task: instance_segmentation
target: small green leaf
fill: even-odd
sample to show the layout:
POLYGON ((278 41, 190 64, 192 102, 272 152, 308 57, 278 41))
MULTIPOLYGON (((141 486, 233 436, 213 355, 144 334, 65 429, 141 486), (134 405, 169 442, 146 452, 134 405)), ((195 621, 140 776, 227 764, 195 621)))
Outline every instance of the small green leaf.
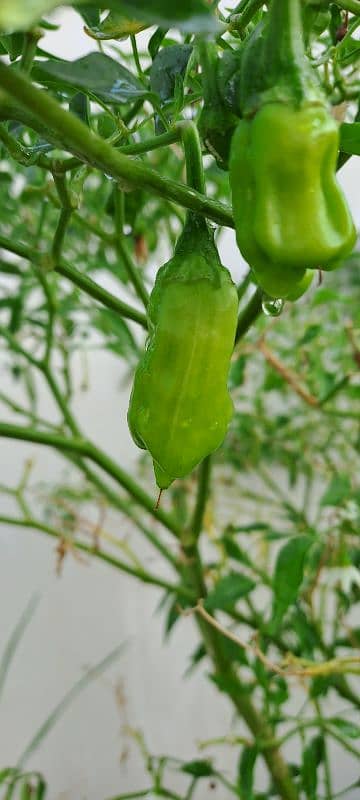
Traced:
POLYGON ((235 541, 233 537, 225 535, 222 540, 227 555, 231 558, 247 565, 251 563, 249 558, 242 548, 240 548, 236 541, 235 541))
POLYGON ((89 101, 86 95, 81 92, 77 92, 71 99, 69 106, 69 110, 89 126, 90 125, 89 112, 89 101))
POLYGON ((8 778, 13 777, 16 773, 16 769, 12 768, 5 768, 1 770, 0 771, 0 785, 6 782, 8 778))
POLYGON ((313 541, 309 536, 297 536, 290 539, 282 548, 279 553, 276 561, 273 579, 274 602, 273 619, 273 625, 278 626, 288 608, 296 601, 303 577, 305 562, 305 558, 309 548, 313 541))
POLYGON ((34 64, 33 77, 45 86, 60 86, 81 90, 93 98, 97 98, 102 101, 114 104, 123 104, 136 99, 148 97, 149 93, 138 79, 122 65, 105 54, 93 52, 86 56, 74 61, 56 61, 50 60, 42 62, 38 61, 34 64))
POLYGON ((351 155, 360 155, 360 122, 354 122, 352 123, 343 123, 340 128, 340 150, 351 155))
POLYGON ((0 36, 0 42, 4 49, 9 55, 11 62, 18 58, 21 54, 23 49, 24 43, 24 35, 21 33, 14 33, 9 35, 0 36))
POLYGON ((301 773, 303 788, 306 794, 307 800, 317 800, 317 784, 318 782, 317 769, 323 758, 324 748, 323 738, 320 736, 316 736, 310 741, 303 754, 303 761, 301 773))
POLYGON ((16 625, 10 636, 0 660, 0 696, 1 696, 7 676, 18 646, 25 632, 27 627, 31 620, 36 609, 39 599, 37 596, 33 596, 29 602, 16 625))
POLYGON ((169 4, 168 0, 122 0, 100 0, 93 0, 93 4, 123 12, 138 19, 147 21, 149 25, 158 25, 164 28, 175 27, 184 31, 196 33, 203 32, 214 33, 220 27, 216 18, 210 11, 209 5, 203 0, 183 0, 179 3, 169 4))
POLYGON ((338 474, 333 477, 321 500, 321 506, 338 506, 342 504, 342 502, 348 498, 351 492, 351 486, 349 477, 344 474, 338 474))
POLYGON ((193 652, 190 657, 190 663, 185 673, 185 677, 188 677, 193 671, 197 665, 201 662, 203 658, 205 658, 207 654, 205 646, 201 643, 193 652))
POLYGON ((102 332, 108 341, 107 344, 108 348, 120 355, 130 357, 138 353, 137 345, 133 336, 126 322, 114 311, 107 309, 96 310, 94 321, 95 327, 102 332))
POLYGON ((245 649, 235 642, 224 636, 223 636, 221 640, 221 650, 226 660, 226 661, 244 665, 248 664, 248 660, 245 649))
POLYGON ((325 676, 317 676, 316 678, 312 679, 311 683, 310 692, 310 696, 313 698, 321 697, 325 697, 328 693, 332 685, 332 681, 331 677, 325 676))
POLYGON ((165 621, 165 638, 168 638, 173 628, 180 618, 179 607, 179 601, 176 596, 171 603, 170 607, 168 610, 165 621))
POLYGON ((168 31, 164 28, 158 27, 150 39, 148 46, 148 50, 152 60, 154 60, 160 48, 165 36, 168 31))
POLYGON ((171 99, 174 95, 177 80, 184 75, 193 47, 189 45, 176 44, 162 49, 157 54, 152 64, 150 72, 150 83, 152 91, 157 93, 160 97, 163 103, 171 99))
POLYGON ((206 760, 193 760, 195 761, 188 762, 181 767, 181 771, 185 773, 193 776, 198 778, 207 777, 212 777, 215 773, 213 767, 210 761, 206 760))
POLYGON ((311 342, 316 338, 317 338, 322 331, 323 327, 317 324, 313 324, 308 326, 303 337, 299 340, 298 344, 301 345, 307 344, 311 342))
POLYGON ((133 17, 146 22, 150 25, 158 25, 165 28, 175 27, 181 30, 194 33, 213 33, 220 30, 220 24, 204 0, 184 0, 180 3, 170 5, 168 0, 138 0, 91 0, 83 5, 81 0, 66 1, 62 0, 11 0, 1 0, 0 13, 0 30, 7 32, 26 30, 35 24, 45 15, 60 5, 68 5, 79 6, 79 10, 87 24, 97 17, 98 9, 105 9, 133 17), (95 14, 90 13, 94 7, 95 14))
POLYGON ((251 579, 244 575, 236 572, 231 572, 219 580, 212 591, 209 592, 205 602, 205 606, 208 611, 217 609, 222 610, 233 608, 237 601, 244 597, 254 589, 256 584, 251 579))
POLYGON ((325 304, 333 303, 337 302, 342 299, 340 298, 339 293, 331 289, 324 287, 318 288, 316 292, 313 296, 311 300, 311 305, 314 307, 325 304))
POLYGON ((241 754, 238 770, 238 782, 240 797, 246 798, 246 800, 253 800, 254 796, 253 792, 254 784, 254 772, 258 751, 256 746, 250 746, 244 748, 241 754))
POLYGON ((245 371, 247 360, 247 356, 241 355, 236 361, 232 363, 230 370, 229 379, 229 388, 232 389, 236 388, 243 384, 245 376, 245 371))
POLYGON ((347 66, 358 61, 360 53, 360 42, 353 37, 346 36, 336 49, 336 57, 338 62, 342 67, 347 66))
POLYGON ((345 719, 340 718, 336 717, 328 720, 329 724, 333 727, 337 729, 344 737, 352 739, 356 739, 360 738, 360 726, 356 724, 345 719))
POLYGON ((261 522, 254 522, 247 525, 229 526, 229 531, 236 532, 252 533, 261 531, 265 532, 270 530, 270 526, 268 524, 261 522))
POLYGON ((85 30, 91 37, 97 40, 106 40, 115 39, 120 40, 125 39, 131 35, 135 35, 148 27, 146 23, 139 22, 132 17, 125 16, 121 12, 111 11, 108 15, 100 24, 93 26, 88 26, 85 30))
POLYGON ((81 5, 78 10, 85 22, 88 27, 90 28, 98 26, 100 22, 100 13, 99 8, 89 5, 81 5))

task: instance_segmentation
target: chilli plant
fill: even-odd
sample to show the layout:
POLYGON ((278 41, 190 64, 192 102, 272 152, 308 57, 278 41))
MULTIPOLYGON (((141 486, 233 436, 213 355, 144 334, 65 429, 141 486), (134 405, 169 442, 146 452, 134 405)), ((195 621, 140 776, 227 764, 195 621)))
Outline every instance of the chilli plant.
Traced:
MULTIPOLYGON (((29 529, 56 539, 59 571, 65 559, 84 551, 120 572, 158 588, 167 633, 176 636, 176 625, 195 625, 199 644, 189 656, 189 671, 201 669, 234 710, 232 728, 210 741, 205 736, 191 762, 148 752, 141 740, 150 786, 119 798, 153 796, 188 800, 207 796, 218 785, 219 796, 253 800, 327 800, 359 797, 357 780, 360 643, 355 611, 360 598, 359 554, 360 508, 360 278, 354 222, 335 172, 360 152, 359 90, 360 0, 244 0, 219 4, 216 0, 179 0, 171 10, 168 0, 67 0, 81 20, 89 54, 69 61, 43 48, 43 36, 56 28, 51 13, 58 0, 0 0, 0 338, 1 344, 0 437, 53 449, 66 468, 63 480, 37 490, 28 461, 18 485, 8 485, 2 461, 0 523, 29 529), (128 471, 121 451, 113 458, 96 442, 75 411, 79 383, 92 392, 79 368, 95 348, 122 363, 130 398, 128 422, 135 443, 143 450, 136 475, 128 471), (235 227, 238 248, 248 266, 239 285, 220 261, 221 233, 235 227), (107 507, 127 522, 127 538, 105 534, 104 518, 107 507), (343 750, 355 762, 344 785, 334 764, 343 750), (165 562, 158 576, 145 562, 143 540, 165 562), (223 746, 238 752, 234 774, 220 770, 223 746), (174 788, 173 771, 182 773, 183 789, 174 788), (96 524, 88 518, 89 507, 99 511, 96 524), (44 393, 52 401, 44 417, 44 393)), ((45 781, 24 782, 21 764, 0 771, 0 787, 6 797, 45 797, 45 781)))

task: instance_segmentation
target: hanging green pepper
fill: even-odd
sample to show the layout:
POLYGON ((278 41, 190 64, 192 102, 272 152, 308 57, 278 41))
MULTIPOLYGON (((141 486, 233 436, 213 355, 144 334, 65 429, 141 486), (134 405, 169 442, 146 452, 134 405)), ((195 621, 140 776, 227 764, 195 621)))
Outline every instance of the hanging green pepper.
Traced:
POLYGON ((184 477, 205 457, 219 447, 223 440, 232 415, 232 402, 227 389, 227 381, 236 330, 238 301, 235 287, 227 270, 221 265, 211 232, 203 219, 190 214, 184 230, 177 244, 173 258, 159 270, 151 296, 148 311, 150 336, 145 351, 136 371, 128 415, 129 426, 133 437, 138 446, 149 451, 153 459, 156 479, 159 488, 167 488, 175 478, 184 477))
POLYGON ((241 252, 252 268, 260 285, 272 297, 285 297, 300 284, 307 268, 333 269, 352 249, 356 236, 354 225, 344 196, 336 178, 336 165, 339 143, 338 124, 332 116, 305 53, 299 0, 272 0, 267 19, 250 38, 241 60, 240 103, 243 115, 232 140, 230 172, 237 240, 241 252))

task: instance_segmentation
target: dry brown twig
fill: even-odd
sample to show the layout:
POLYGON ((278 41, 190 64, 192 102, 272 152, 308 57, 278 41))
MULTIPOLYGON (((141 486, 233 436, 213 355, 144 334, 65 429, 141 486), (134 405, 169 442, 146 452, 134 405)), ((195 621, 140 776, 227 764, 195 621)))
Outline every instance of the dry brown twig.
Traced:
POLYGON ((291 387, 310 407, 318 407, 319 403, 318 399, 303 387, 294 373, 286 367, 271 350, 265 341, 264 337, 261 337, 257 345, 258 348, 264 356, 266 360, 291 387))
POLYGON ((229 629, 225 628, 210 614, 205 610, 202 599, 200 599, 195 607, 185 610, 180 608, 180 613, 184 616, 190 616, 195 613, 202 617, 205 621, 220 633, 232 641, 246 651, 254 655, 263 663, 266 668, 275 673, 284 677, 312 677, 322 675, 327 675, 341 673, 347 673, 360 674, 360 656, 351 656, 318 663, 308 661, 304 659, 299 659, 289 652, 281 664, 277 664, 271 661, 261 650, 256 641, 256 635, 248 642, 241 639, 229 629))

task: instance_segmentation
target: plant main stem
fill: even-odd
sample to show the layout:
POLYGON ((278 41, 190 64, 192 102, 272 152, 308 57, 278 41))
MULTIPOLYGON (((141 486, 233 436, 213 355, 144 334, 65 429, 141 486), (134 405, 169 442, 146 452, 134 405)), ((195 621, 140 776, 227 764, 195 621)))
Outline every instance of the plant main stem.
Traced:
MULTIPOLYGON (((267 741, 275 741, 274 733, 271 727, 252 704, 247 688, 238 677, 223 650, 221 635, 201 617, 197 616, 197 624, 201 632, 206 649, 214 665, 216 674, 225 680, 229 688, 228 693, 235 707, 246 723, 256 740, 267 741)), ((182 539, 189 580, 198 599, 204 599, 207 593, 198 542, 202 528, 210 480, 210 459, 205 459, 200 468, 198 482, 198 492, 190 532, 186 532, 182 539)), ((262 752, 270 774, 282 800, 298 800, 298 794, 287 766, 277 745, 275 744, 262 752)))

